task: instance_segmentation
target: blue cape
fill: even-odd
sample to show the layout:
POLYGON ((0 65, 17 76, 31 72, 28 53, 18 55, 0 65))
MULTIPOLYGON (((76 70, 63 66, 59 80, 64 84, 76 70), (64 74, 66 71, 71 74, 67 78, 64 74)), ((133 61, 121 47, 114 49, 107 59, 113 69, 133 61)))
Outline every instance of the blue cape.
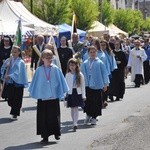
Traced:
POLYGON ((32 98, 45 100, 52 99, 56 99, 56 98, 60 99, 64 98, 64 95, 69 89, 65 79, 62 73, 59 68, 55 65, 53 64, 51 68, 50 75, 50 80, 48 83, 44 70, 44 66, 41 66, 37 68, 34 75, 30 85, 29 90, 30 95, 32 98))
MULTIPOLYGON (((21 86, 21 85, 25 87, 28 87, 28 83, 26 69, 24 61, 19 57, 18 57, 15 63, 14 64, 13 66, 11 62, 11 64, 8 71, 8 77, 9 75, 10 79, 6 80, 6 83, 14 83, 21 86)), ((2 66, 1 71, 2 79, 3 81, 5 73, 6 67, 6 65, 10 62, 10 58, 8 58, 4 63, 2 66)))
POLYGON ((90 74, 89 65, 89 59, 85 60, 82 64, 81 66, 81 70, 85 78, 85 86, 88 87, 92 88, 93 89, 103 89, 104 85, 106 84, 108 87, 109 83, 108 73, 104 64, 98 57, 96 58, 95 59, 93 65, 91 69, 91 73, 90 74), (89 76, 91 76, 90 79, 89 81, 89 76))

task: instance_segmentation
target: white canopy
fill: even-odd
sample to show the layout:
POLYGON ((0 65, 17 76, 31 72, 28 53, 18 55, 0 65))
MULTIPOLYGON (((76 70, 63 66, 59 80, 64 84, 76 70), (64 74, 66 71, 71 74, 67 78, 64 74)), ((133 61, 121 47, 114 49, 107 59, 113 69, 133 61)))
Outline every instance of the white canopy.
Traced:
POLYGON ((28 11, 21 2, 17 2, 9 0, 2 0, 0 3, 0 30, 1 34, 3 32, 12 33, 16 32, 18 21, 21 17, 21 19, 23 26, 28 26, 24 28, 25 29, 30 29, 28 27, 32 28, 31 27, 31 25, 34 29, 34 34, 38 34, 49 35, 56 34, 56 28, 55 26, 45 22, 35 16, 28 11))
POLYGON ((94 21, 94 23, 92 25, 90 30, 88 30, 88 34, 91 35, 101 38, 101 36, 105 33, 109 33, 109 29, 104 25, 98 21, 94 21))
POLYGON ((109 30, 109 34, 112 36, 119 35, 117 34, 122 34, 126 36, 127 37, 128 37, 128 33, 127 33, 120 29, 116 26, 113 24, 111 24, 108 26, 109 30))
POLYGON ((105 33, 109 33, 111 37, 112 36, 115 36, 121 34, 126 35, 124 36, 128 37, 128 33, 125 32, 120 29, 113 24, 109 25, 109 27, 107 27, 101 23, 97 21, 93 21, 95 22, 93 23, 90 30, 88 30, 88 34, 91 35, 101 38, 101 36, 105 33))
POLYGON ((94 23, 92 25, 90 30, 87 31, 90 32, 95 32, 104 31, 108 31, 109 29, 104 25, 98 21, 94 21, 94 23))

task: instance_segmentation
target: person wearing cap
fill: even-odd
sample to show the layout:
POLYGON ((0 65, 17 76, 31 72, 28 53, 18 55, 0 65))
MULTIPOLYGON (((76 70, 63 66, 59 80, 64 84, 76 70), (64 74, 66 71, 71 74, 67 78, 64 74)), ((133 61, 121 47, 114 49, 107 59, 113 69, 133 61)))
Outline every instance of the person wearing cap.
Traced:
POLYGON ((143 48, 141 48, 141 44, 139 40, 135 40, 135 48, 132 49, 129 56, 128 65, 127 64, 128 69, 131 69, 131 81, 135 83, 135 87, 138 87, 138 89, 143 82, 143 63, 147 58, 147 56, 143 48))

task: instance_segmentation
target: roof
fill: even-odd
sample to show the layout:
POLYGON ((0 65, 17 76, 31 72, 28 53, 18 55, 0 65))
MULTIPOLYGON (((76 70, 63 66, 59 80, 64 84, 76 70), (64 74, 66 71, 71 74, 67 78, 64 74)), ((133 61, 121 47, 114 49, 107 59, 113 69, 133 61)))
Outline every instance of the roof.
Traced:
POLYGON ((89 32, 94 32, 107 31, 109 30, 107 27, 98 21, 94 21, 94 23, 92 25, 90 30, 87 31, 89 32))
MULTIPOLYGON (((31 27, 35 29, 35 34, 39 34, 48 35, 54 34, 55 30, 56 32, 56 28, 55 26, 48 23, 38 18, 28 11, 21 2, 17 2, 9 0, 2 0, 0 3, 0 21, 3 23, 4 21, 6 25, 7 23, 12 24, 14 27, 17 23, 18 25, 18 19, 19 21, 20 17, 23 25, 31 27)), ((13 28, 10 25, 11 29, 13 28)), ((16 30, 16 29, 17 28, 13 29, 16 30)))
POLYGON ((129 34, 124 31, 120 29, 116 26, 113 24, 111 24, 108 26, 110 35, 115 35, 113 36, 120 34, 124 34, 125 36, 129 36, 127 35, 129 34))
MULTIPOLYGON (((57 25, 59 33, 71 32, 70 33, 71 35, 72 28, 73 27, 69 25, 64 23, 65 24, 57 25)), ((78 29, 77 28, 77 32, 79 36, 85 36, 86 34, 86 32, 82 30, 78 29)))

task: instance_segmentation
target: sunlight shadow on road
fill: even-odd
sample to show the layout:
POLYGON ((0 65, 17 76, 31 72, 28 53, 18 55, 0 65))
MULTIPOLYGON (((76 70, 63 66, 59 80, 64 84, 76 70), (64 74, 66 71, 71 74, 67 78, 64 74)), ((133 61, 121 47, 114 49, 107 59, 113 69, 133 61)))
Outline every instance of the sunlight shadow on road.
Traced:
MULTIPOLYGON (((60 123, 62 124, 61 129, 61 133, 63 134, 70 133, 74 132, 73 129, 72 121, 68 121, 60 123)), ((84 125, 84 119, 80 120, 78 122, 78 129, 77 130, 83 129, 94 128, 90 125, 84 125)))
POLYGON ((12 123, 12 122, 11 118, 0 118, 0 124, 12 123))
POLYGON ((37 109, 37 106, 32 106, 34 107, 26 107, 21 109, 21 110, 24 114, 25 111, 33 111, 37 109))
POLYGON ((44 149, 44 147, 51 145, 57 144, 57 142, 51 141, 52 142, 47 142, 49 143, 45 144, 38 142, 30 143, 22 145, 14 146, 5 148, 4 150, 33 150, 31 149, 36 150, 40 149, 38 150, 44 149))

